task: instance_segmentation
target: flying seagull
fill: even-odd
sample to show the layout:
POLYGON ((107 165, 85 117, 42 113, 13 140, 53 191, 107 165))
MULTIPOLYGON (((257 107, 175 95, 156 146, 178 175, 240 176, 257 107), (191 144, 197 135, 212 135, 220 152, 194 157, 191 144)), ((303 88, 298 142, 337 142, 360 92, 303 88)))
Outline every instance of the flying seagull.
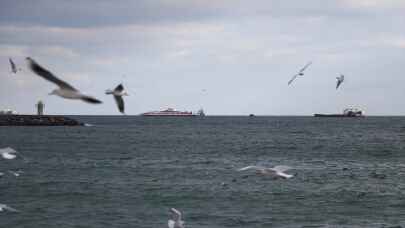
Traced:
POLYGON ((173 215, 173 219, 169 219, 168 222, 168 227, 171 228, 184 228, 184 221, 181 220, 182 215, 181 212, 174 208, 171 208, 170 211, 171 211, 173 215))
POLYGON ((15 159, 17 157, 16 153, 18 152, 13 149, 9 147, 6 148, 4 148, 0 149, 0 155, 5 159, 15 159))
POLYGON ((15 171, 9 170, 8 172, 13 175, 17 177, 18 177, 24 172, 22 171, 15 171))
POLYGON ((101 101, 93 97, 86 95, 83 94, 72 86, 64 81, 59 79, 53 74, 49 71, 41 66, 37 63, 36 63, 32 58, 28 57, 26 58, 29 64, 30 69, 35 73, 45 79, 59 86, 59 88, 58 89, 54 89, 49 95, 57 95, 64 98, 71 99, 77 99, 82 100, 86 102, 94 104, 98 104, 102 103, 101 101))
POLYGON ((0 212, 7 211, 5 210, 12 212, 17 212, 19 211, 13 208, 8 206, 9 205, 4 204, 0 204, 0 212))
POLYGON ((16 65, 10 57, 9 60, 11 68, 11 72, 15 74, 19 71, 21 71, 21 69, 16 67, 16 65))
POLYGON ((279 177, 287 179, 294 177, 291 175, 284 172, 291 169, 291 168, 287 166, 281 165, 270 168, 259 166, 249 166, 242 168, 237 171, 241 171, 250 170, 252 169, 257 171, 261 174, 268 175, 275 177, 279 177))
POLYGON ((344 79, 344 75, 342 74, 341 73, 340 77, 336 77, 337 81, 336 88, 337 90, 342 83, 343 83, 344 79))
POLYGON ((106 90, 106 94, 108 95, 112 94, 114 97, 116 103, 120 112, 124 114, 125 114, 124 108, 125 109, 124 103, 123 96, 128 96, 128 93, 124 91, 124 88, 122 84, 120 84, 113 90, 106 90))
POLYGON ((290 81, 288 83, 289 86, 298 76, 303 76, 304 74, 304 72, 306 69, 307 68, 313 63, 311 62, 310 62, 306 64, 298 73, 294 75, 290 81))

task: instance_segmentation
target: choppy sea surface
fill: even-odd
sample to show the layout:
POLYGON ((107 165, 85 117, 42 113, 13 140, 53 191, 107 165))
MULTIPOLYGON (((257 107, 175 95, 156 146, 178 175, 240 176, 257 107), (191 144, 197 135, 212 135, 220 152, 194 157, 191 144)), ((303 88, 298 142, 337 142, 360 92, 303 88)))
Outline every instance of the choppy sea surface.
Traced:
POLYGON ((20 228, 43 227, 71 228, 75 227, 108 228, 114 227, 159 228, 167 227, 169 208, 174 207, 182 211, 186 227, 199 228, 324 227, 405 227, 405 117, 369 117, 362 119, 316 118, 310 117, 252 117, 163 118, 126 116, 118 117, 73 117, 94 126, 87 127, 0 127, 0 147, 12 147, 18 151, 20 156, 14 160, 0 160, 0 171, 5 173, 0 179, 0 202, 18 209, 18 213, 0 212, 0 227, 20 228), (240 172, 236 170, 248 165, 262 165, 266 166, 287 165, 293 168, 288 173, 297 175, 289 180, 274 179, 251 172, 240 172), (12 175, 7 170, 19 170, 24 172, 18 178, 12 175))

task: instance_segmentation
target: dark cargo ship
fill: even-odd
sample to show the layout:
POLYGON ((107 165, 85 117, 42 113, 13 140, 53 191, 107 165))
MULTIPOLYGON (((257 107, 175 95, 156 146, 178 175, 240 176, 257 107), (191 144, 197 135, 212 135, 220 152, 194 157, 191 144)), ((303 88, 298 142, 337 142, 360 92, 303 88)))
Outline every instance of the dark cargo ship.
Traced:
POLYGON ((314 117, 335 117, 346 118, 344 117, 354 118, 365 117, 363 111, 362 111, 358 109, 352 108, 347 108, 349 109, 345 109, 342 114, 314 114, 314 117))

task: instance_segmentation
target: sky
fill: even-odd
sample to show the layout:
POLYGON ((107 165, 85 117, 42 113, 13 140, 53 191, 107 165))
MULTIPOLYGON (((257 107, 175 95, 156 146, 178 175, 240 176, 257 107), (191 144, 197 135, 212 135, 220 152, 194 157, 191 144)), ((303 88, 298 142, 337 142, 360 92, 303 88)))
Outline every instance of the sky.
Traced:
POLYGON ((209 115, 311 115, 315 113, 339 113, 348 106, 363 109, 367 115, 405 115, 405 26, 405 1, 399 0, 193 0, 35 0, 0 0, 0 109, 10 109, 26 114, 34 113, 36 101, 44 101, 46 114, 109 115, 119 115, 113 98, 104 94, 105 90, 113 88, 122 82, 130 95, 125 98, 127 115, 136 115, 148 111, 161 110, 170 107, 180 110, 196 111, 201 108, 209 115), (103 104, 95 105, 48 95, 56 86, 29 71, 25 59, 28 55, 59 77, 83 92, 101 99, 103 104), (289 79, 309 61, 313 62, 304 75, 288 86, 289 79), (12 75, 8 60, 10 56, 22 71, 12 75), (345 80, 339 89, 335 90, 336 78, 340 74, 345 74, 345 80))

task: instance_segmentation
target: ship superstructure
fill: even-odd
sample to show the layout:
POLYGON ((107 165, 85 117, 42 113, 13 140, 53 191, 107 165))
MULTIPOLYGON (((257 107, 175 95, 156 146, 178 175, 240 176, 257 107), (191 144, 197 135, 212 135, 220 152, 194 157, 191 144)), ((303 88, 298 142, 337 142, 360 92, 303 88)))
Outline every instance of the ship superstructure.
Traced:
POLYGON ((196 116, 200 115, 189 111, 178 111, 172 108, 168 108, 162 111, 155 111, 147 112, 140 115, 145 116, 186 116, 184 117, 191 116, 196 116))

